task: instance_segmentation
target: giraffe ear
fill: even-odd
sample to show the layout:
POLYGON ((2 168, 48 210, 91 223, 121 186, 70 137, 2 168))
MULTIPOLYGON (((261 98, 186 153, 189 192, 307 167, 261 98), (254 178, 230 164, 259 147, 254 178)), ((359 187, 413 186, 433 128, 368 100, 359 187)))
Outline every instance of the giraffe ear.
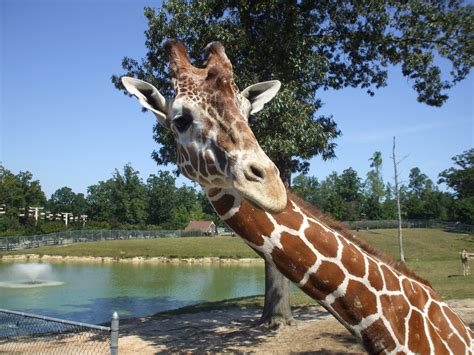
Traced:
POLYGON ((273 80, 271 81, 261 82, 248 87, 242 91, 241 95, 247 98, 251 104, 251 108, 249 114, 253 114, 258 112, 263 108, 265 104, 272 100, 279 90, 281 86, 281 82, 277 80, 273 80))
POLYGON ((159 92, 154 86, 146 82, 135 78, 124 76, 121 80, 126 90, 131 94, 137 97, 142 106, 147 109, 153 112, 162 126, 169 129, 169 125, 167 121, 167 104, 166 100, 159 92))

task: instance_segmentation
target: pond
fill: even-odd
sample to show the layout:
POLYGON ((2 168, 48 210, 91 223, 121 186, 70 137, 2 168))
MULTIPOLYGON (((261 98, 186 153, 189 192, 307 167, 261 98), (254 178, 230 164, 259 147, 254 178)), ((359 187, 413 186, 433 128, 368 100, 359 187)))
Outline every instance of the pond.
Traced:
POLYGON ((84 322, 97 324, 109 321, 112 313, 116 310, 121 318, 144 316, 193 304, 209 301, 215 301, 264 293, 264 269, 262 265, 181 265, 159 264, 94 264, 64 263, 36 264, 36 269, 48 269, 41 277, 41 284, 36 285, 36 281, 22 283, 18 270, 25 267, 18 264, 0 263, 0 308, 3 308, 84 322))

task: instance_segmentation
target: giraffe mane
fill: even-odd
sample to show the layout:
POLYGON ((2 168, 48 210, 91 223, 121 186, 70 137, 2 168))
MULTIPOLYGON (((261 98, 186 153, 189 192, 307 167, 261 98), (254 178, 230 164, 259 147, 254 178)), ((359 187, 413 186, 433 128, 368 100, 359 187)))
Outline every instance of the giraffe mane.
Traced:
POLYGON ((431 284, 425 279, 416 274, 407 267, 405 263, 396 261, 389 255, 375 248, 354 235, 345 224, 334 219, 328 214, 323 212, 306 201, 295 193, 290 191, 288 191, 289 198, 311 215, 315 217, 326 225, 340 233, 343 237, 355 244, 370 255, 392 267, 400 273, 421 283, 431 288, 432 288, 431 284))

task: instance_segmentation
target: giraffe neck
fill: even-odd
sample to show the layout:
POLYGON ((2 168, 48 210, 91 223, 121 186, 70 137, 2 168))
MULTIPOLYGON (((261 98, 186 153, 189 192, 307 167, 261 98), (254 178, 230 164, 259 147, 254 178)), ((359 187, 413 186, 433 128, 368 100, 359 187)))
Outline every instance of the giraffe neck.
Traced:
POLYGON ((276 266, 280 272, 334 315, 365 347, 371 353, 399 351, 407 353, 472 353, 472 333, 464 323, 430 287, 402 273, 388 263, 360 247, 354 240, 332 229, 289 198, 287 206, 283 212, 273 215, 262 210, 240 196, 234 189, 206 189, 209 200, 221 218, 261 256, 276 266))

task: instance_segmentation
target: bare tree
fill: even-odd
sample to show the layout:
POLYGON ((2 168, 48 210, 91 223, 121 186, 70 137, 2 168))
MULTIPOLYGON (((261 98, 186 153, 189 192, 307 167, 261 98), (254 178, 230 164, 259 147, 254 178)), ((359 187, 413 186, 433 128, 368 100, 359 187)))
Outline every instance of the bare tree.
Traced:
POLYGON ((400 253, 400 261, 405 263, 405 259, 403 245, 402 221, 401 211, 400 196, 400 191, 398 179, 398 165, 408 156, 406 156, 398 162, 396 160, 396 140, 394 135, 393 140, 393 147, 392 152, 393 152, 392 156, 394 168, 394 178, 396 195, 397 205, 398 230, 399 245, 400 253))

